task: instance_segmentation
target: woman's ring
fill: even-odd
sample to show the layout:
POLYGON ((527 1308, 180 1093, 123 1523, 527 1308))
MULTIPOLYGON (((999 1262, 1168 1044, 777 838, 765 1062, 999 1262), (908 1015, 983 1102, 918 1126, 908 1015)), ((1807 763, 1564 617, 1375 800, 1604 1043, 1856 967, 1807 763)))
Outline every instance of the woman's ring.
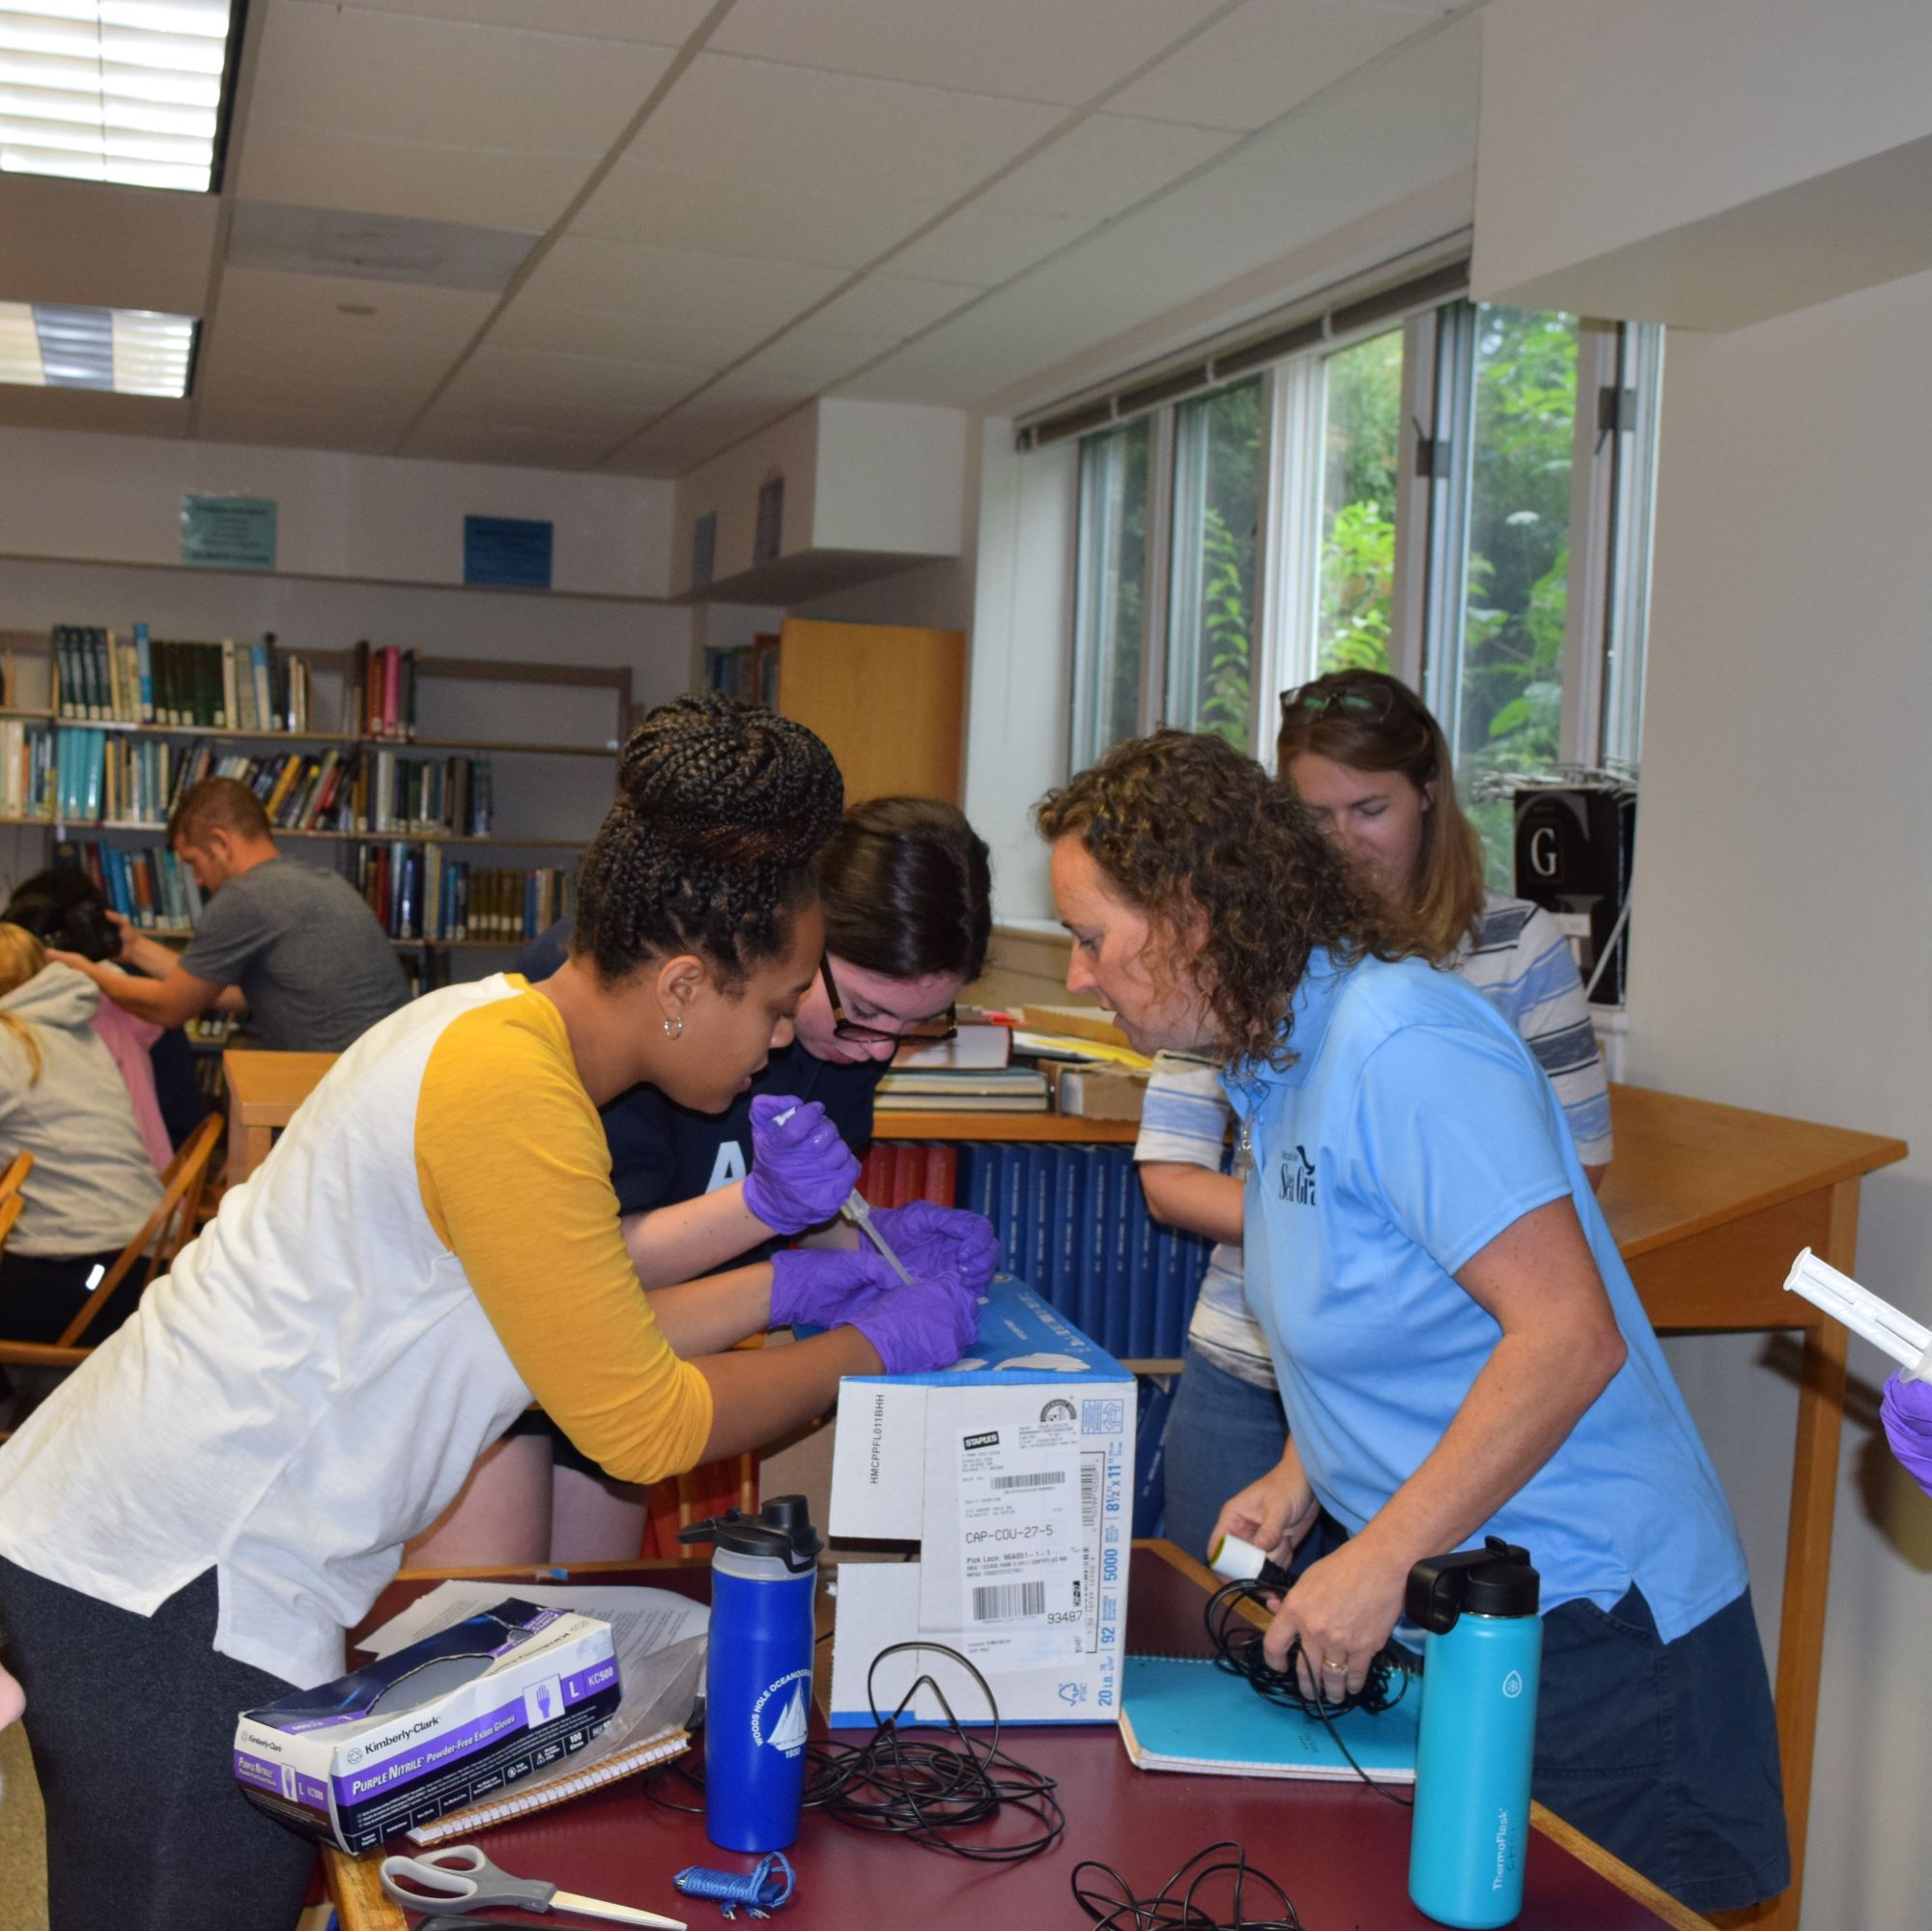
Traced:
POLYGON ((1347 1673, 1349 1666, 1348 1659, 1344 1658, 1340 1660, 1323 1659, 1321 1666, 1325 1673, 1347 1673))

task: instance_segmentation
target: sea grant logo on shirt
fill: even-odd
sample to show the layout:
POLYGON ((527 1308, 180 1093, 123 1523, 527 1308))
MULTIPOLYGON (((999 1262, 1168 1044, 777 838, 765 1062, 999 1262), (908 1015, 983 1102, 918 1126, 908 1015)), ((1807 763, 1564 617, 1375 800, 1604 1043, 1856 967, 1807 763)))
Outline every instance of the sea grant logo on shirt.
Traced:
POLYGON ((1300 1144, 1296 1144, 1292 1156, 1283 1155, 1279 1177, 1280 1197, 1285 1201, 1300 1206, 1316 1206, 1316 1171, 1314 1163, 1300 1144))

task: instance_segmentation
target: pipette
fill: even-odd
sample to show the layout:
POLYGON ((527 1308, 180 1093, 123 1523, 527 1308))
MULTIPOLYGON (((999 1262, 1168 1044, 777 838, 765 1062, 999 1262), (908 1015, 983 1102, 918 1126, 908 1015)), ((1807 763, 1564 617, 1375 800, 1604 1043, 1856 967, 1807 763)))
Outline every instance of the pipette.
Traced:
POLYGON ((1784 1284, 1786 1291, 1795 1292, 1898 1361, 1906 1372, 1906 1378, 1932 1381, 1932 1331, 1815 1256, 1808 1247, 1800 1252, 1784 1284))
MULTIPOLYGON (((863 1235, 868 1238, 905 1285, 913 1286, 911 1275, 872 1221, 870 1206, 859 1190, 854 1187, 838 1210, 853 1223, 863 1235)), ((798 1109, 794 1106, 776 1116, 773 1124, 780 1125, 785 1124, 798 1109)))

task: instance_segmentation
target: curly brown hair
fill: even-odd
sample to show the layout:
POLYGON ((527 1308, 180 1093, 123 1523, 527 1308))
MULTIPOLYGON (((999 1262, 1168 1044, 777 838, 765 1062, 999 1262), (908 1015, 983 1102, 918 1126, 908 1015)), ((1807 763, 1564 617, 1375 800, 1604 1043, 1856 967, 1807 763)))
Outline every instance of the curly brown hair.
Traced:
POLYGON ((1158 980, 1190 972, 1214 1019, 1231 1063, 1259 1062, 1285 1068, 1296 1058, 1284 1030, 1293 996, 1317 948, 1344 961, 1420 954, 1420 947, 1394 923, 1289 789, 1217 736, 1166 730, 1117 745, 1094 766, 1045 796, 1036 808, 1037 828, 1049 840, 1074 835, 1096 863, 1110 891, 1148 919, 1151 930, 1150 975, 1158 980), (1205 923, 1205 940, 1191 957, 1187 933, 1205 923))

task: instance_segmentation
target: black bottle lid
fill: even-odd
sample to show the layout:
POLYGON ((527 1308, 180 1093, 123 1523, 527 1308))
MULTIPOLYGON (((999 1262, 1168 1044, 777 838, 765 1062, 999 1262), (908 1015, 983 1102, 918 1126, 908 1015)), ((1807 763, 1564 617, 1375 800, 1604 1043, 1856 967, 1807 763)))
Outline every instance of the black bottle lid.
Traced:
POLYGON ((1406 1592, 1406 1612, 1409 1620, 1433 1633, 1447 1633, 1463 1613, 1500 1618, 1516 1618, 1537 1615, 1540 1603, 1540 1577, 1524 1548, 1491 1535, 1482 1549, 1463 1550, 1425 1559, 1410 1570, 1406 1592))
POLYGON ((747 1515, 736 1508, 678 1530, 676 1539, 685 1545, 706 1542, 737 1553, 780 1559, 793 1574, 812 1570, 824 1544, 810 1519, 808 1498, 797 1493, 767 1498, 757 1515, 747 1515))

